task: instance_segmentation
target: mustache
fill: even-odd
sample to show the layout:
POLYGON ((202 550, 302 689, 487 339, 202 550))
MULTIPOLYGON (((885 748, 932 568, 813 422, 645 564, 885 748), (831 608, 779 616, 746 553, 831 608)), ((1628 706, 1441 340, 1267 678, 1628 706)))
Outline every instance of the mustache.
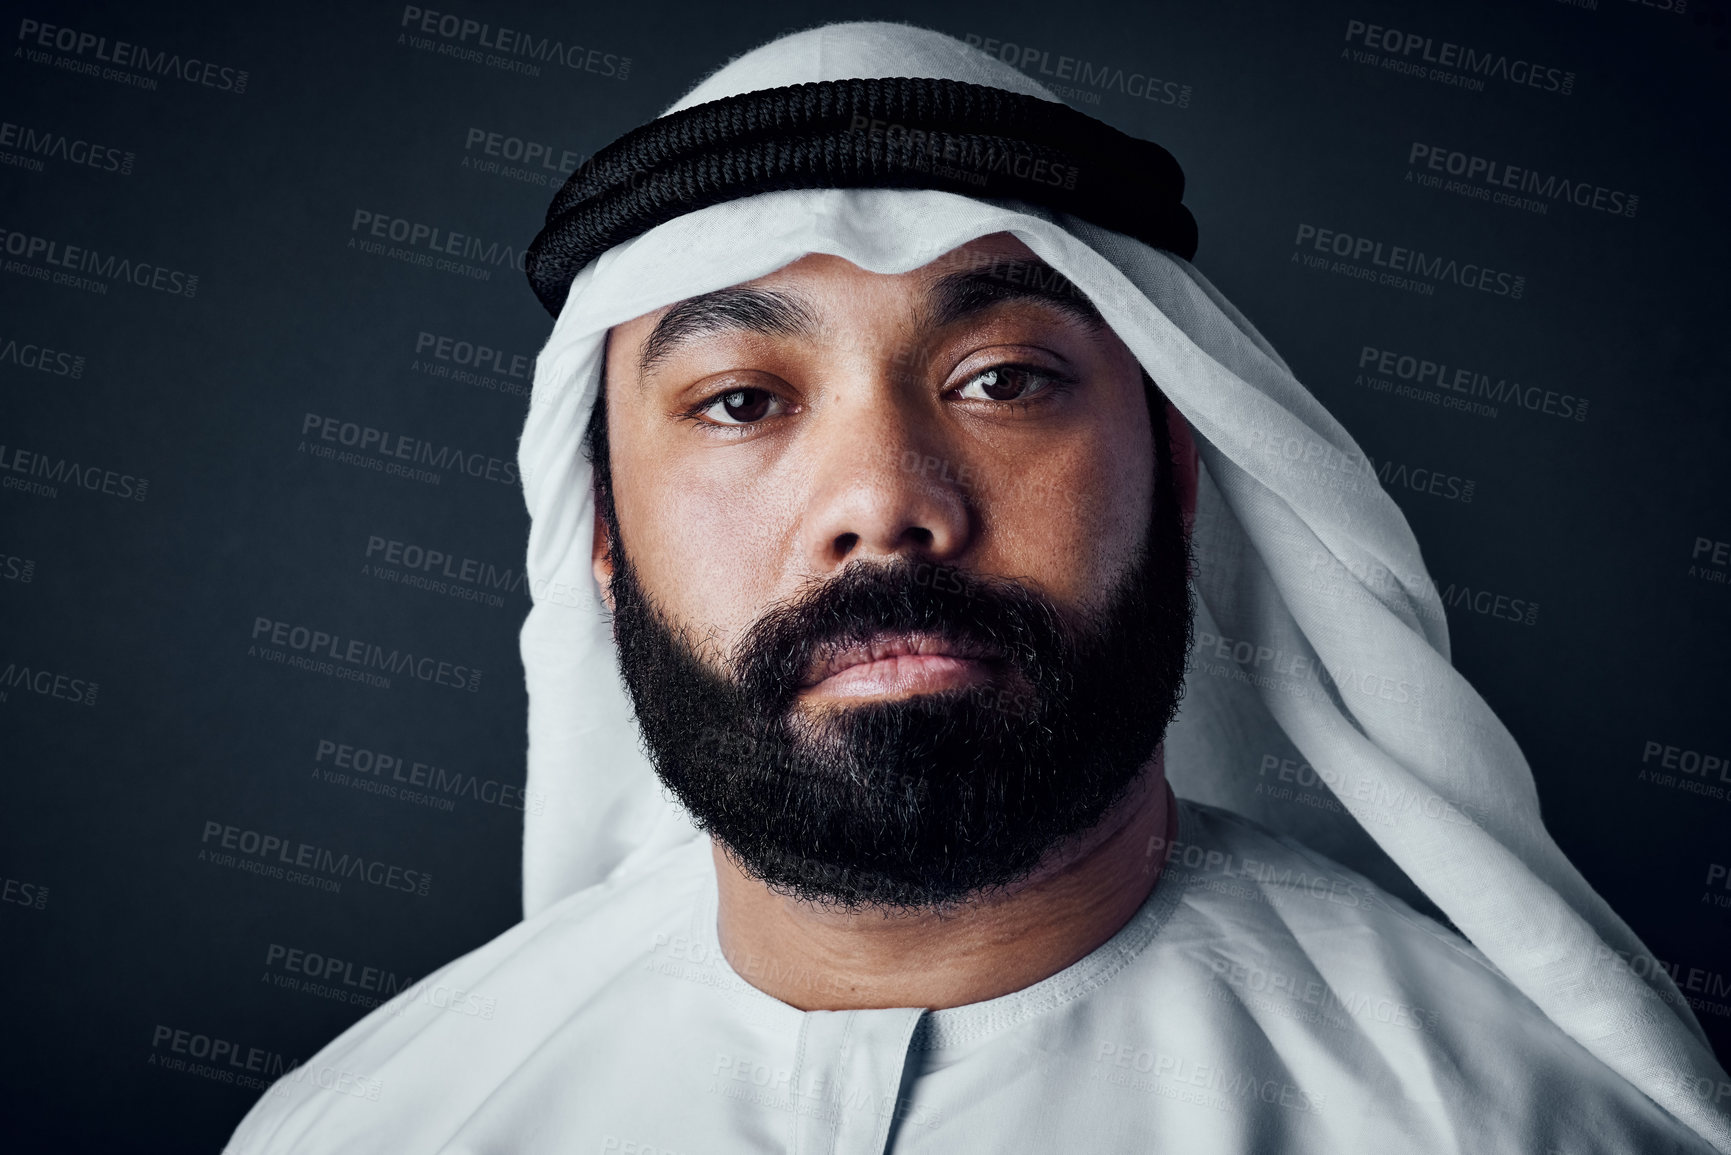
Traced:
POLYGON ((883 633, 920 633, 993 655, 1017 668, 1030 671, 1049 664, 1049 656, 1068 647, 1068 636, 1058 604, 1016 579, 978 574, 925 561, 901 558, 884 563, 853 561, 832 576, 764 612, 738 640, 731 663, 739 689, 753 699, 783 707, 791 705, 815 660, 838 649, 867 644, 883 633))

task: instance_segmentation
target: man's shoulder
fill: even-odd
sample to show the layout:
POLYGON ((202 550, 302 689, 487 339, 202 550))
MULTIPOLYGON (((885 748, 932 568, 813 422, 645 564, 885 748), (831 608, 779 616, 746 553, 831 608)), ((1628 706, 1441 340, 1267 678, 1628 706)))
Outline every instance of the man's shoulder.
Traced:
POLYGON ((707 838, 672 846, 637 868, 577 892, 433 972, 363 1018, 263 1094, 224 1149, 229 1154, 310 1149, 436 1149, 557 1025, 596 1001, 686 935, 694 902, 711 876, 707 838))
POLYGON ((1217 937, 1211 958, 1219 976, 1281 993, 1296 986, 1298 998, 1316 997, 1317 986, 1299 982, 1305 976, 1323 981, 1355 1011, 1369 997, 1389 1007, 1384 1011, 1408 1025, 1435 1024, 1442 1015, 1435 1003, 1514 1006, 1549 1026, 1550 1020, 1463 936, 1378 886, 1375 882, 1301 843, 1231 811, 1187 802, 1180 829, 1184 837, 1171 848, 1166 870, 1181 887, 1183 906, 1205 915, 1217 937), (1242 972, 1255 959, 1269 972, 1247 979, 1242 972))
POLYGON ((1326 856, 1230 811, 1189 803, 1167 862, 1186 929, 1175 948, 1194 983, 1198 1038, 1262 1039, 1272 1069, 1306 1072, 1305 1090, 1336 1115, 1352 1113, 1354 1103, 1390 1116, 1407 1111, 1420 1126, 1458 1135, 1524 1135, 1536 1151, 1560 1145, 1562 1133, 1580 1131, 1629 1140, 1627 1149, 1695 1150, 1696 1138, 1575 1040, 1462 936, 1326 856))
POLYGON ((1493 972, 1494 968, 1463 937, 1364 876, 1291 837, 1272 830, 1234 811, 1198 803, 1184 801, 1180 832, 1166 857, 1166 873, 1184 886, 1188 901, 1203 902, 1213 895, 1256 922, 1276 924, 1295 934, 1310 929, 1337 929, 1345 925, 1366 924, 1417 937, 1493 972))

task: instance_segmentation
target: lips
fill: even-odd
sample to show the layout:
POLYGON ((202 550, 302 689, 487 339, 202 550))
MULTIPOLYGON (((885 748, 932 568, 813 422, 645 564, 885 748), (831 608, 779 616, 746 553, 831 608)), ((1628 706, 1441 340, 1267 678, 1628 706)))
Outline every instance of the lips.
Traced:
POLYGON ((849 671, 861 672, 880 663, 933 668, 956 668, 964 663, 992 661, 1003 657, 1002 651, 980 643, 921 632, 883 632, 864 641, 826 649, 812 662, 801 684, 802 689, 811 688, 849 671), (905 663, 896 659, 911 659, 905 663), (933 659, 927 663, 918 659, 933 659))

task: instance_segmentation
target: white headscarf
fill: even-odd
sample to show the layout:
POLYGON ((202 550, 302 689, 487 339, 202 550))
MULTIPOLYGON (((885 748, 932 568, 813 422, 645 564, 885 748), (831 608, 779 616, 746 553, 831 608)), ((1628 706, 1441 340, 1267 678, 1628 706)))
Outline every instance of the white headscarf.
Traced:
MULTIPOLYGON (((527 566, 537 598, 520 635, 529 696, 528 788, 543 804, 526 816, 523 871, 526 916, 695 831, 659 783, 639 741, 591 563, 592 485, 580 442, 595 402, 607 329, 685 298, 763 276, 811 252, 837 255, 878 274, 904 273, 985 234, 1009 232, 1084 291, 1194 430, 1202 467, 1195 536, 1198 643, 1180 715, 1167 738, 1166 769, 1178 793, 1244 813, 1442 911, 1508 979, 1586 1048, 1722 1150, 1731 1151, 1723 1073, 1677 989, 1636 937, 1564 857, 1543 826, 1531 771, 1511 735, 1450 662, 1446 619, 1411 530, 1350 436, 1297 380, 1268 342, 1189 263, 1130 238, 1045 209, 924 190, 810 190, 761 194, 689 213, 610 250, 579 273, 538 363, 519 458, 531 523, 527 566), (1341 809, 1270 803, 1263 768, 1297 756, 1310 763, 1341 809)), ((942 34, 894 24, 840 24, 784 37, 729 63, 667 111, 764 88, 846 78, 943 77, 1055 100, 1044 88, 1010 67, 942 34)))

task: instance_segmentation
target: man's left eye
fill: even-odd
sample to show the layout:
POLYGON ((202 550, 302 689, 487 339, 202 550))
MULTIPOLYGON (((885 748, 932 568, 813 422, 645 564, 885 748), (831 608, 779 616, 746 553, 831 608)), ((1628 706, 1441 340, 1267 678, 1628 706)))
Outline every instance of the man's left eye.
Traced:
POLYGON ((1019 401, 1028 399, 1053 388, 1057 381, 1055 376, 1031 369, 1013 366, 997 366, 976 374, 958 388, 957 395, 967 400, 1019 401))
POLYGON ((700 414, 714 424, 729 426, 748 425, 780 413, 781 400, 767 390, 754 388, 742 388, 719 395, 706 404, 700 414))

